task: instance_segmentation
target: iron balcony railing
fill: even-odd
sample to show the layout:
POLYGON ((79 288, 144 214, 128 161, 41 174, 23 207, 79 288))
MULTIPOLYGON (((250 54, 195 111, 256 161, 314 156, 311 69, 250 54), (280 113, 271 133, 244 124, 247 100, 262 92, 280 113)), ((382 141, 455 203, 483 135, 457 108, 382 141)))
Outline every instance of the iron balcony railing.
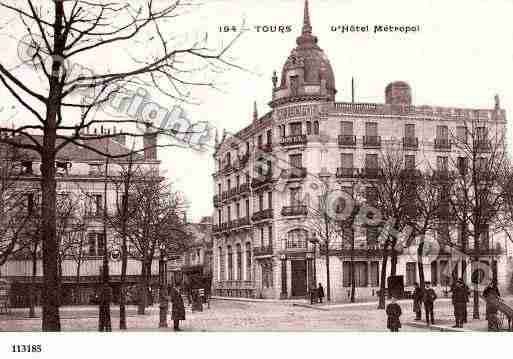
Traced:
POLYGON ((305 216, 308 214, 308 210, 306 205, 295 205, 291 206, 286 206, 282 208, 282 213, 281 211, 282 216, 305 216))
POLYGON ((266 210, 262 210, 253 214, 251 218, 254 221, 259 221, 273 218, 273 210, 271 209, 264 209, 266 210))
POLYGON ((253 248, 253 252, 254 256, 272 255, 273 253, 273 247, 270 245, 266 245, 268 246, 263 246, 255 247, 253 248))
POLYGON ((294 167, 287 169, 283 169, 280 176, 283 179, 290 179, 305 178, 307 175, 307 169, 303 167, 294 167))
POLYGON ((450 150, 451 148, 451 143, 449 139, 445 138, 435 138, 434 145, 435 149, 440 150, 450 150))
POLYGON ((406 149, 418 149, 419 144, 418 139, 417 137, 404 137, 403 140, 403 148, 406 149))
POLYGON ((356 168, 343 167, 339 167, 338 169, 337 167, 336 177, 339 178, 354 178, 358 177, 359 173, 358 169, 356 168))
POLYGON ((352 135, 339 135, 338 138, 338 142, 339 146, 352 146, 350 147, 356 146, 356 136, 352 135))
POLYGON ((364 136, 363 139, 363 143, 364 147, 381 147, 381 136, 364 136))

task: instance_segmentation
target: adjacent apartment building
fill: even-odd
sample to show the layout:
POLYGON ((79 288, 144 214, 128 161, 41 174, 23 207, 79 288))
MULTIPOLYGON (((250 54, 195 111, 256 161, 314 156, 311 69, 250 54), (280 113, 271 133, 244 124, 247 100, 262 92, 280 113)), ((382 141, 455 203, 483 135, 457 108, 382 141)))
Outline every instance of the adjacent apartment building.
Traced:
MULTIPOLYGON (((311 198, 317 198, 315 180, 325 181, 340 189, 351 187, 359 178, 373 176, 378 166, 378 156, 386 145, 399 144, 404 152, 406 166, 419 169, 434 168, 443 171, 449 161, 458 155, 450 134, 461 135, 466 121, 477 123, 487 133, 503 133, 506 124, 505 111, 500 108, 498 97, 490 109, 455 108, 414 105, 410 86, 404 82, 393 82, 384 89, 384 103, 348 103, 336 101, 337 90, 333 68, 312 30, 308 5, 306 0, 302 31, 279 76, 275 72, 272 79, 271 111, 260 117, 255 106, 252 122, 233 136, 224 135, 216 141, 214 184, 215 188, 213 222, 213 294, 226 296, 285 299, 305 297, 312 286, 321 282, 326 288, 326 266, 324 255, 326 250, 315 244, 316 232, 308 223, 309 206, 302 200, 307 192, 311 198)), ((356 293, 358 297, 374 297, 379 287, 382 251, 380 247, 370 243, 369 232, 363 229, 356 233, 356 248, 352 251, 355 268, 356 293)), ((511 280, 512 264, 510 245, 503 234, 486 233, 486 246, 482 251, 481 260, 490 264, 501 286, 508 286, 511 280)), ((348 296, 350 284, 350 253, 345 244, 336 243, 329 247, 332 299, 341 300, 348 296)), ((441 253, 426 266, 426 276, 440 292, 448 288, 451 279, 443 275, 444 269, 453 264, 451 253, 441 253)), ((403 254, 398 257, 397 273, 404 276, 406 286, 412 286, 419 277, 414 257, 403 254)), ((464 273, 467 262, 454 264, 459 276, 464 273)))

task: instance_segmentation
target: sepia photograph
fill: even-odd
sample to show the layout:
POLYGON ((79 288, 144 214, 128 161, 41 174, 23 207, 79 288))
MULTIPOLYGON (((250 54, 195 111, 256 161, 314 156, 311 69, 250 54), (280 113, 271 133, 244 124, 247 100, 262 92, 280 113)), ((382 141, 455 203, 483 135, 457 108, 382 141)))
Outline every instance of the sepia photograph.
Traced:
POLYGON ((454 335, 483 334, 500 338, 513 330, 513 169, 511 139, 511 50, 513 1, 489 1, 263 0, 256 2, 245 0, 0 0, 0 261, 0 332, 39 336, 20 341, 0 334, 5 353, 45 353, 45 332, 88 333, 112 332, 118 343, 165 333, 175 342, 186 341, 179 333, 245 333, 248 344, 257 332, 296 333, 374 334, 386 343, 392 332, 416 332, 418 342, 454 335))

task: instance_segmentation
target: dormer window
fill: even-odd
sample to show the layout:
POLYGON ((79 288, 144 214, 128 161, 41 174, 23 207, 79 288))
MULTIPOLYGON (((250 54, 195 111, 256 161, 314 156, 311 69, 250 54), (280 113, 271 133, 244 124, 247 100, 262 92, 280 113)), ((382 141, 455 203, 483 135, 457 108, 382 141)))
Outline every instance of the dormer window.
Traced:
POLYGON ((72 165, 68 162, 62 161, 57 161, 56 164, 56 171, 57 175, 68 175, 68 170, 71 166, 72 165))
POLYGON ((22 161, 21 164, 22 168, 21 173, 24 174, 33 174, 32 161, 22 161))

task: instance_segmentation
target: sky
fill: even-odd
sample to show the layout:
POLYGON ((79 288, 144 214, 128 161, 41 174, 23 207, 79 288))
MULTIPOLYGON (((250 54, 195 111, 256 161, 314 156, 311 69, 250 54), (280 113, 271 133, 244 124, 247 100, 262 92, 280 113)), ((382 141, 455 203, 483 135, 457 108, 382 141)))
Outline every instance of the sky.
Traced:
MULTIPOLYGON (((337 91, 336 102, 351 101, 351 77, 355 77, 356 101, 384 103, 384 88, 390 82, 400 80, 408 82, 412 88, 413 104, 473 108, 493 108, 495 93, 499 95, 508 119, 513 109, 512 98, 513 83, 511 69, 513 61, 513 24, 509 18, 513 11, 513 2, 505 0, 488 1, 476 0, 457 1, 431 0, 410 1, 396 0, 310 0, 310 15, 313 32, 330 61, 334 71, 337 91), (420 25, 420 31, 409 33, 373 33, 374 25, 420 25), (369 32, 344 33, 331 31, 332 26, 345 25, 369 25, 369 32)), ((220 32, 218 27, 225 25, 248 28, 229 51, 230 60, 243 69, 232 68, 215 75, 218 89, 194 89, 192 94, 199 104, 193 105, 180 104, 192 122, 208 121, 211 127, 234 133, 251 123, 254 100, 261 116, 270 110, 267 104, 271 98, 273 69, 279 74, 301 30, 303 17, 304 0, 236 0, 205 0, 203 4, 169 23, 165 30, 171 35, 177 35, 186 40, 208 33, 208 43, 213 48, 225 46, 235 36, 234 32, 220 32), (291 26, 292 32, 258 32, 255 27, 264 25, 291 26)), ((193 221, 213 213, 212 199, 214 188, 212 174, 214 170, 213 150, 210 146, 207 151, 199 152, 190 148, 168 148, 158 150, 163 170, 176 189, 184 193, 190 204, 188 216, 193 221)), ((126 48, 107 48, 97 57, 82 60, 87 64, 108 64, 117 68, 129 67, 130 57, 122 55, 126 48)), ((11 109, 14 102, 0 85, 0 94, 4 100, 0 105, 0 120, 23 121, 25 115, 21 109, 11 109)), ((12 35, 4 35, 0 25, 0 51, 9 56, 1 62, 16 58, 16 43, 12 35)), ((152 92, 152 99, 171 110, 177 103, 152 92)), ((512 127, 508 122, 508 138, 512 136, 512 127)))

